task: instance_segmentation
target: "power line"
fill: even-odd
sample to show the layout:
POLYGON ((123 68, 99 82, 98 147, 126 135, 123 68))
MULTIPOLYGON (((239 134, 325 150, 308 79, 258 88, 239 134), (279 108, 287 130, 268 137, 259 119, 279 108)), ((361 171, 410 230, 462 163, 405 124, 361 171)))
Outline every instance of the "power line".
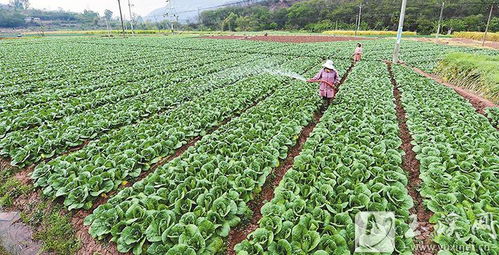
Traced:
MULTIPOLYGON (((241 1, 229 3, 228 3, 220 5, 211 6, 209 7, 199 8, 187 10, 175 12, 177 14, 192 13, 200 11, 208 10, 217 9, 225 7, 228 7, 240 5, 247 5, 256 4, 264 1, 266 0, 245 0, 241 1)), ((149 15, 145 17, 164 17, 161 15, 149 15)))

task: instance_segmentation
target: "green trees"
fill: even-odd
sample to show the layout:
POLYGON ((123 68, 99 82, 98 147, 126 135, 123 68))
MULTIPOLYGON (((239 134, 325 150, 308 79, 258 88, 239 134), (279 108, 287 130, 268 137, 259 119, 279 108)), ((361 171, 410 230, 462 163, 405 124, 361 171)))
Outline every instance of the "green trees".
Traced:
MULTIPOLYGON (((342 29, 354 29, 357 21, 359 6, 362 2, 363 8, 361 28, 377 30, 396 30, 399 12, 399 1, 387 0, 372 1, 358 0, 313 0, 297 1, 286 8, 282 8, 281 1, 267 0, 258 5, 239 7, 231 7, 202 12, 201 19, 203 26, 213 29, 219 29, 221 25, 228 30, 226 19, 237 14, 239 21, 229 30, 249 31, 271 29, 304 29, 314 32, 318 32, 337 28, 342 29)), ((481 31, 485 30, 486 17, 491 6, 479 0, 458 0, 446 4, 443 15, 444 26, 442 32, 453 31, 481 31)), ((409 2, 406 13, 406 29, 413 31, 417 31, 423 34, 435 33, 442 0, 417 0, 409 2)), ((499 27, 499 17, 491 21, 491 31, 497 31, 499 27)))
POLYGON ((4 10, 0 10, 0 27, 6 27, 8 28, 19 27, 23 26, 25 22, 24 20, 24 16, 17 12, 11 12, 4 10))
POLYGON ((29 4, 29 0, 11 0, 10 3, 15 9, 25 9, 29 8, 30 2, 29 4))

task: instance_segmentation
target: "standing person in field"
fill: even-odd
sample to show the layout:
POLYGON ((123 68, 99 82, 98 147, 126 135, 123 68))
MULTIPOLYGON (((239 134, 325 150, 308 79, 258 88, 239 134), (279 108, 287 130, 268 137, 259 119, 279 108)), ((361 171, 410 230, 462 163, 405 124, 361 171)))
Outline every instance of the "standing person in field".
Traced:
POLYGON ((354 57, 353 55, 354 61, 355 63, 361 61, 362 56, 363 52, 362 45, 359 43, 358 43, 356 48, 354 52, 354 57))
POLYGON ((320 72, 311 79, 306 82, 320 82, 319 94, 323 99, 327 107, 331 101, 334 97, 336 93, 336 87, 340 80, 338 73, 334 66, 333 61, 327 60, 320 72))

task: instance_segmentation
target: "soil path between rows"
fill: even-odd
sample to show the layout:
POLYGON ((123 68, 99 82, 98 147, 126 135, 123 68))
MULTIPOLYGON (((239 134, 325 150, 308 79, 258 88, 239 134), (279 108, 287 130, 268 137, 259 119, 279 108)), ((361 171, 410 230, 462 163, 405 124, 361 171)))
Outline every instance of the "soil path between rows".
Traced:
MULTIPOLYGON (((113 249, 110 253, 106 253, 107 246, 102 246, 102 242, 98 242, 89 235, 89 227, 83 224, 85 218, 93 212, 98 206, 106 203, 108 199, 117 193, 117 191, 104 198, 99 198, 94 205, 92 209, 87 211, 81 210, 76 213, 73 218, 72 221, 74 227, 77 231, 77 237, 83 242, 83 248, 78 253, 78 255, 92 255, 96 253, 106 255, 111 254, 115 254, 113 249)), ((190 148, 196 145, 196 143, 202 139, 202 136, 198 136, 193 138, 181 147, 176 150, 175 153, 162 159, 152 166, 150 170, 142 173, 134 183, 142 180, 161 166, 181 156, 190 148)), ((274 88, 265 95, 255 100, 252 104, 241 110, 236 112, 231 116, 226 118, 216 126, 207 131, 207 135, 212 134, 232 120, 239 117, 246 112, 258 105, 258 104, 274 94, 277 88, 274 88)), ((124 186, 129 188, 133 183, 129 183, 124 186)), ((110 243, 109 239, 107 243, 110 243)))
MULTIPOLYGON (((286 158, 280 162, 280 165, 275 169, 271 173, 264 184, 261 191, 256 198, 248 203, 248 206, 253 212, 251 219, 245 224, 235 228, 230 231, 227 241, 227 255, 235 255, 236 253, 234 249, 236 245, 246 239, 249 234, 256 230, 259 226, 259 222, 262 217, 261 210, 264 204, 272 200, 274 196, 274 191, 280 183, 287 172, 294 165, 294 160, 301 152, 304 145, 317 125, 320 121, 323 115, 329 106, 327 105, 323 105, 314 113, 312 121, 303 127, 295 145, 290 148, 286 158)), ((353 63, 342 78, 338 86, 341 86, 347 78, 354 65, 353 63)))
POLYGON ((395 99, 396 111, 399 129, 399 136, 402 140, 402 144, 400 148, 404 151, 403 162, 402 168, 408 173, 409 180, 407 188, 409 194, 412 198, 414 202, 414 206, 410 211, 411 215, 416 215, 418 225, 415 230, 416 234, 416 247, 413 253, 415 255, 435 255, 439 251, 431 250, 432 249, 426 250, 426 247, 436 247, 432 240, 432 233, 434 229, 433 225, 428 222, 433 214, 431 211, 425 209, 423 202, 423 198, 418 190, 422 182, 420 178, 420 163, 416 156, 411 143, 413 139, 408 129, 406 112, 402 105, 401 94, 394 76, 391 63, 387 62, 387 66, 393 88, 393 95, 395 99))
MULTIPOLYGON (((82 242, 85 248, 83 248, 76 254, 81 255, 92 255, 96 253, 102 254, 102 248, 108 249, 104 247, 98 242, 89 235, 89 226, 85 226, 83 223, 86 217, 88 216, 99 206, 106 203, 110 197, 112 197, 119 192, 117 190, 105 197, 100 197, 94 204, 93 208, 87 211, 81 210, 76 213, 73 218, 72 221, 74 227, 77 231, 77 236, 82 242)), ((131 187, 135 183, 143 180, 161 166, 168 163, 181 156, 190 148, 196 145, 201 140, 203 136, 197 136, 188 141, 188 142, 176 150, 174 154, 163 158, 151 167, 148 171, 142 172, 138 178, 133 183, 131 182, 127 183, 124 187, 131 187)), ((216 126, 207 131, 207 135, 211 134, 219 129, 234 119, 238 117, 269 97, 275 92, 275 88, 266 95, 255 100, 252 104, 241 110, 235 113, 231 116, 225 119, 216 126)), ((109 239, 107 243, 111 243, 109 239)))
POLYGON ((460 95, 470 102, 477 112, 485 116, 486 116, 485 109, 491 107, 499 107, 499 106, 488 100, 475 94, 475 93, 466 89, 455 85, 445 81, 440 77, 434 74, 429 74, 418 68, 414 67, 408 67, 410 68, 419 74, 431 79, 441 84, 453 89, 460 95))
MULTIPOLYGON (((103 241, 98 241, 90 236, 88 227, 83 224, 85 218, 99 205, 106 203, 111 196, 118 192, 113 192, 106 197, 98 199, 91 210, 79 210, 75 212, 70 212, 63 210, 59 213, 62 215, 69 215, 71 222, 75 231, 75 235, 81 243, 81 249, 75 254, 82 255, 92 255, 97 254, 104 255, 119 254, 116 245, 110 242, 109 238, 103 241)), ((198 136, 190 140, 180 148, 176 150, 174 154, 164 158, 152 166, 150 170, 142 173, 137 180, 132 183, 128 183, 123 187, 129 187, 134 183, 143 179, 160 166, 180 156, 191 147, 195 145, 202 137, 198 136)), ((38 202, 44 200, 39 189, 34 192, 18 197, 11 208, 8 210, 14 210, 23 212, 28 211, 38 202)), ((235 118, 254 107, 260 102, 271 96, 275 92, 275 88, 265 95, 257 99, 253 103, 242 110, 236 112, 231 116, 227 118, 207 132, 209 134, 214 132, 235 118)), ((22 169, 13 176, 22 183, 26 185, 34 185, 30 175, 38 164, 33 164, 22 169)), ((92 140, 86 140, 81 145, 73 147, 63 153, 44 160, 46 162, 50 161, 59 156, 68 154, 85 148, 92 140)), ((0 158, 0 170, 6 169, 11 166, 10 159, 0 158)), ((154 116, 163 114, 172 109, 167 109, 155 115, 146 117, 142 121, 146 120, 154 116)), ((57 199, 55 203, 59 202, 62 203, 61 199, 57 199)), ((31 229, 36 232, 38 228, 31 229)), ((305 71, 311 70, 311 67, 305 71)), ((50 209, 53 206, 49 205, 50 209)))

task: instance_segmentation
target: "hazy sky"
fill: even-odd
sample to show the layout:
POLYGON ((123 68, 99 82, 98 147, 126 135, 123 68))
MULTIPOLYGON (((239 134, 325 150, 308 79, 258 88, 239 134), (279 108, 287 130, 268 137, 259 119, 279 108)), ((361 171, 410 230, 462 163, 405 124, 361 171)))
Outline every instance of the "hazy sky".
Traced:
MULTIPOLYGON (((89 9, 103 14, 105 9, 109 9, 113 12, 115 16, 119 15, 117 0, 31 0, 30 3, 32 8, 53 10, 60 8, 67 10, 78 12, 81 12, 86 9, 89 9)), ((130 0, 133 12, 139 15, 144 16, 153 10, 167 5, 165 0, 130 0)), ((128 18, 128 0, 121 0, 123 14, 128 18)), ((10 0, 0 0, 0 3, 7 4, 10 0)))

